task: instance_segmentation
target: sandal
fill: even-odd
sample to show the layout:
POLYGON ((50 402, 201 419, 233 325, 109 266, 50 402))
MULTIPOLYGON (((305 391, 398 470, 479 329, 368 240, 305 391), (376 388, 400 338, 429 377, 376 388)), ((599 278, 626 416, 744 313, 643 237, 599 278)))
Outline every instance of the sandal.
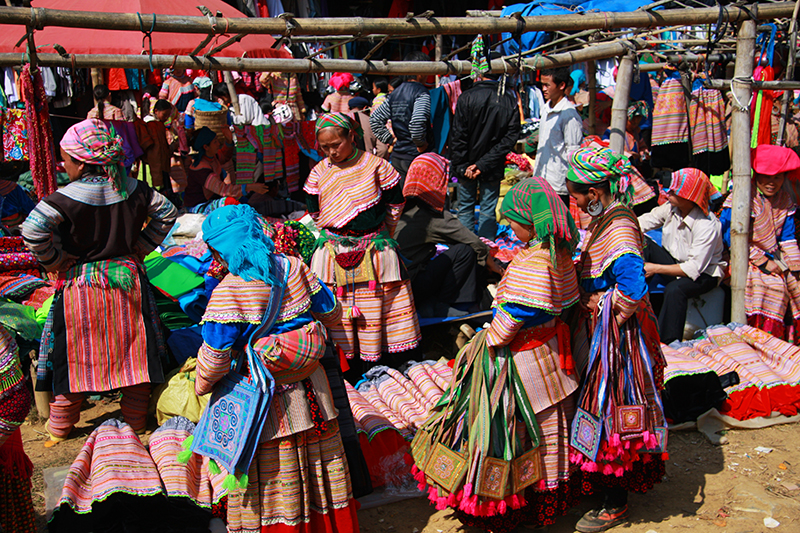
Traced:
POLYGON ((628 508, 627 505, 614 509, 608 509, 604 508, 591 510, 584 515, 575 526, 576 530, 582 533, 596 533, 605 531, 627 520, 628 514, 628 508))

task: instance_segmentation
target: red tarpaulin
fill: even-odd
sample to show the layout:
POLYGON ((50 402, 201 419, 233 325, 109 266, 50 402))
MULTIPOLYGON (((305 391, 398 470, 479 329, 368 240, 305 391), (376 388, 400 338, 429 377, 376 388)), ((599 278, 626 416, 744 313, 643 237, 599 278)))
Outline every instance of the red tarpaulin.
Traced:
MULTIPOLYGON (((33 0, 32 7, 77 11, 88 11, 114 13, 141 13, 143 30, 149 30, 153 19, 152 14, 203 16, 196 6, 203 4, 213 13, 220 11, 224 17, 232 18, 245 17, 243 13, 220 0, 33 0)), ((143 41, 143 32, 57 27, 48 27, 34 33, 37 49, 40 53, 55 52, 52 45, 58 44, 64 47, 69 54, 117 54, 121 55, 149 53, 149 43, 143 41)), ((291 57, 289 53, 281 49, 271 49, 275 41, 270 35, 247 35, 239 42, 229 46, 214 55, 221 57, 248 57, 252 58, 291 57)), ((191 52, 206 36, 202 34, 186 34, 153 32, 152 37, 153 54, 185 55, 191 52)), ((26 26, 0 25, 0 53, 24 53, 25 41, 18 48, 13 47, 26 33, 26 26)), ((233 34, 215 36, 197 55, 201 55, 230 38, 233 34)), ((225 19, 217 18, 217 31, 225 31, 225 19)))

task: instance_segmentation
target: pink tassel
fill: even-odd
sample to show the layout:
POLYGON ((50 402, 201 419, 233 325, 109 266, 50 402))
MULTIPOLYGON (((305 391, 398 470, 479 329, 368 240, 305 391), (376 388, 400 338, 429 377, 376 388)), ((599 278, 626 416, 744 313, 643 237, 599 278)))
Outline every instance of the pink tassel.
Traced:
POLYGON ((447 509, 447 499, 445 498, 438 498, 436 502, 436 507, 435 505, 436 510, 440 510, 439 511, 447 509))
POLYGON ((456 508, 458 504, 458 500, 456 494, 454 493, 450 493, 446 500, 446 505, 447 507, 456 508))
POLYGON ((624 473, 625 470, 621 465, 615 464, 613 468, 613 472, 616 477, 621 477, 624 473))
POLYGON ((614 432, 609 440, 609 442, 612 446, 616 447, 620 447, 621 446, 621 442, 620 435, 615 433, 614 432))
POLYGON ((413 464, 411 470, 412 475, 416 476, 417 472, 419 472, 419 469, 416 464, 413 464))
POLYGON ((352 318, 359 318, 363 316, 363 314, 360 309, 357 305, 355 305, 351 308, 351 312, 352 318))
POLYGON ((472 496, 473 486, 471 483, 466 483, 463 488, 463 496, 464 498, 468 498, 472 496))
POLYGON ((586 461, 581 466, 581 470, 592 473, 598 472, 598 464, 594 462, 586 461))
POLYGON ((506 514, 508 510, 508 506, 505 500, 502 500, 498 503, 497 508, 497 513, 501 515, 502 515, 506 514))
POLYGON ((474 516, 479 516, 479 510, 478 495, 472 495, 469 499, 468 510, 466 511, 474 516))
POLYGON ((486 516, 494 516, 498 514, 497 509, 496 503, 493 501, 491 501, 488 506, 488 515, 486 516))
POLYGON ((522 498, 516 494, 513 494, 510 499, 510 504, 512 509, 519 509, 523 507, 524 506, 524 502, 522 498))
POLYGON ((669 460, 669 453, 665 452, 661 454, 661 457, 662 461, 666 461, 669 460))
POLYGON ((338 288, 337 286, 336 293, 337 297, 341 298, 344 294, 344 287, 340 286, 338 288))
POLYGON ((649 463, 652 459, 651 455, 649 454, 644 454, 642 458, 643 463, 649 463))
POLYGON ((418 489, 420 492, 424 492, 427 486, 427 484, 423 481, 418 483, 418 489))
POLYGON ((370 280, 368 283, 369 290, 373 291, 377 289, 377 284, 376 280, 370 280))
POLYGON ((605 464, 603 467, 602 472, 603 474, 608 476, 612 475, 613 471, 613 468, 611 464, 605 464))

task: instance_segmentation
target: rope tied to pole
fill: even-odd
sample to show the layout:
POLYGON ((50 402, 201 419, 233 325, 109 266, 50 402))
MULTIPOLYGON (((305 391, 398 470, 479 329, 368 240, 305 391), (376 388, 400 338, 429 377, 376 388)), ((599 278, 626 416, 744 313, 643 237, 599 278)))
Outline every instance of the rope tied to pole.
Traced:
POLYGON ((733 97, 734 101, 734 107, 739 111, 749 113, 750 109, 749 102, 745 105, 739 100, 733 87, 734 83, 744 84, 750 87, 754 83, 754 79, 751 75, 750 77, 735 77, 731 79, 731 93, 733 97))
POLYGON ((43 20, 40 20, 39 9, 31 7, 31 22, 29 26, 32 30, 36 30, 41 31, 44 27, 43 20))
POLYGON ((143 33, 142 46, 143 50, 145 47, 145 42, 147 39, 149 46, 149 54, 148 59, 151 73, 154 70, 152 61, 153 53, 152 38, 152 34, 154 30, 156 21, 156 15, 154 12, 152 15, 152 20, 150 30, 146 31, 144 29, 144 25, 141 13, 137 12, 137 15, 141 32, 143 33))

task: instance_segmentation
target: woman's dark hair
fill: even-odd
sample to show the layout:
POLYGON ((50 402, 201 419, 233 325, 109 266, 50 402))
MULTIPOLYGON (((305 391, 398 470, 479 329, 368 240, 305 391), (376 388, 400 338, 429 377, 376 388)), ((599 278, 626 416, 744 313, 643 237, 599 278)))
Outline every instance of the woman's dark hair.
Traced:
POLYGON ((217 83, 213 88, 213 96, 218 98, 221 97, 230 98, 229 90, 226 83, 217 83))
POLYGON ((204 88, 198 88, 198 97, 204 100, 211 101, 212 97, 212 89, 211 87, 208 87, 204 88))
POLYGON ((600 189, 610 195, 611 194, 610 183, 608 180, 594 184, 589 184, 583 183, 567 180, 573 190, 578 193, 584 195, 588 193, 590 188, 600 189))
POLYGON ((162 99, 160 99, 154 104, 153 109, 154 111, 158 111, 171 110, 173 106, 172 105, 168 100, 162 99))
POLYGON ((105 100, 110 94, 109 88, 103 84, 99 84, 94 87, 93 92, 94 97, 97 102, 97 107, 98 117, 99 121, 104 119, 104 110, 105 100))
POLYGON ((418 62, 431 61, 430 57, 427 53, 417 50, 409 53, 404 57, 403 61, 408 62, 418 62))
POLYGON ((106 174, 105 170, 103 166, 86 163, 77 159, 70 155, 72 162, 76 164, 84 164, 85 166, 83 171, 82 176, 88 175, 97 176, 103 176, 106 174))
MULTIPOLYGON (((403 78, 398 76, 393 78, 389 81, 389 85, 390 85, 395 89, 400 86, 403 82, 403 78)), ((388 92, 388 87, 387 90, 388 92)))
POLYGON ((274 103, 274 97, 271 93, 266 93, 259 101, 259 105, 263 114, 267 115, 273 112, 274 108, 273 101, 274 103))
POLYGON ((157 85, 153 84, 149 84, 145 86, 143 90, 143 94, 147 94, 154 97, 158 97, 160 90, 160 89, 157 85))
POLYGON ((389 84, 388 80, 384 77, 378 77, 373 79, 373 83, 378 90, 379 93, 387 93, 388 91, 389 84))

